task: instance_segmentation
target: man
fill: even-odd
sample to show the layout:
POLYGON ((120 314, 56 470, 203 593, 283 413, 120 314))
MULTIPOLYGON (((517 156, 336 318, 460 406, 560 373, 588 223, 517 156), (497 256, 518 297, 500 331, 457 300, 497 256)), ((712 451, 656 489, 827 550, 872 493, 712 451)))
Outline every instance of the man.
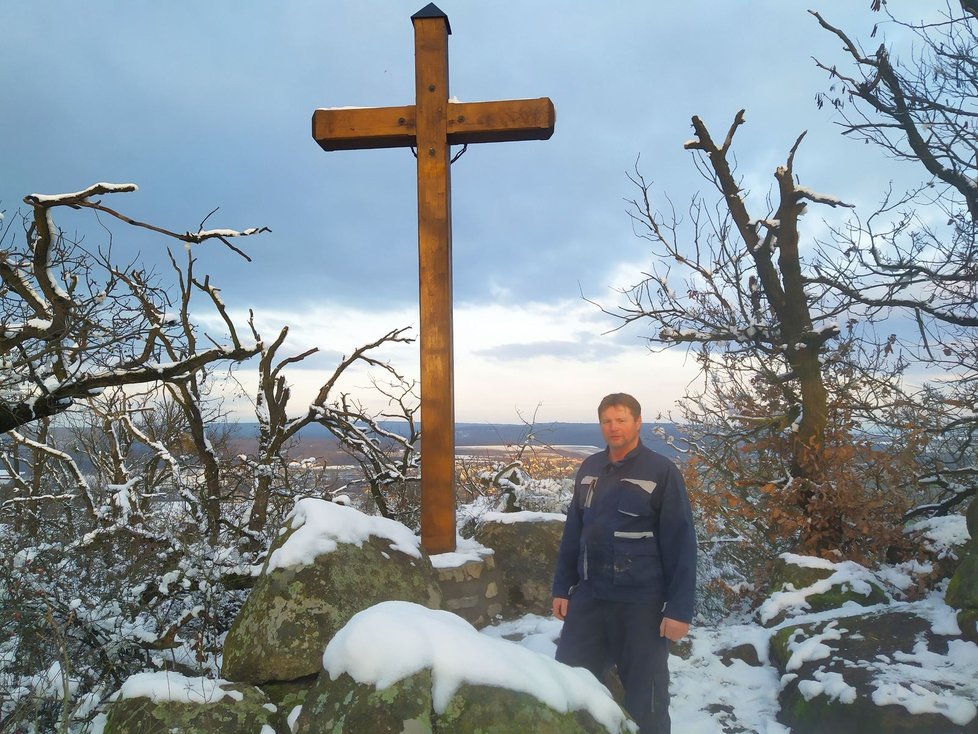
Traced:
POLYGON ((670 734, 668 678, 669 643, 686 636, 692 615, 695 583, 696 541, 689 501, 680 471, 671 461, 644 446, 640 440, 641 407, 633 396, 618 392, 604 397, 598 408, 600 427, 608 448, 587 458, 580 466, 560 545, 553 586, 553 614, 564 623, 555 659, 569 665, 588 668, 600 681, 615 664, 625 691, 625 707, 644 734, 670 734))

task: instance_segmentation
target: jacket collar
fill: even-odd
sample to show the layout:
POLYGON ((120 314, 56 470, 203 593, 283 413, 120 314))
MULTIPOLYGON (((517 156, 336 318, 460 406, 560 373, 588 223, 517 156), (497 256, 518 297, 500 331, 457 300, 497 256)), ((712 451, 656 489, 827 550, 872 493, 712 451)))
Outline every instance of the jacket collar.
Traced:
POLYGON ((617 461, 612 461, 610 455, 610 447, 606 446, 604 452, 606 463, 607 465, 620 466, 632 460, 644 447, 644 446, 640 438, 637 446, 623 457, 623 458, 617 461))

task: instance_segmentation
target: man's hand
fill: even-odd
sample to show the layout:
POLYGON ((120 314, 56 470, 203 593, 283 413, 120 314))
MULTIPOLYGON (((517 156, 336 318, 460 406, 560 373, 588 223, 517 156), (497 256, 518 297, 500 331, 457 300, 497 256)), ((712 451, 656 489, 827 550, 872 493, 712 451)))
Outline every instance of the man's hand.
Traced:
POLYGON ((568 607, 568 598, 554 597, 552 601, 552 611, 554 616, 559 620, 564 620, 566 616, 568 607))
POLYGON ((660 625, 660 636, 665 637, 674 642, 679 640, 686 636, 690 627, 689 623, 682 622, 666 617, 664 617, 660 625))

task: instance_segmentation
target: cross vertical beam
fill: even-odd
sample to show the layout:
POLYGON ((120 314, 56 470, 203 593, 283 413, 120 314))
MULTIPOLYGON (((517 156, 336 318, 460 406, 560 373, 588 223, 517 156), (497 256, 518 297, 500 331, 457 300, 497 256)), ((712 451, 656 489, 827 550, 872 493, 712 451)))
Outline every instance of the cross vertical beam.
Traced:
POLYGON ((422 490, 421 531, 422 544, 431 555, 455 550, 455 453, 453 373, 450 146, 459 144, 550 139, 555 127, 555 109, 549 98, 463 103, 449 100, 447 36, 452 32, 446 15, 432 3, 411 17, 415 28, 416 104, 393 107, 316 109, 312 119, 312 136, 325 151, 417 146, 421 373, 421 424, 422 432, 421 477, 422 490))
POLYGON ((416 70, 416 116, 420 314, 422 452, 421 457, 422 496, 421 523, 422 544, 430 554, 455 550, 455 456, 453 367, 450 148, 447 129, 448 93, 448 18, 435 16, 414 18, 416 70))

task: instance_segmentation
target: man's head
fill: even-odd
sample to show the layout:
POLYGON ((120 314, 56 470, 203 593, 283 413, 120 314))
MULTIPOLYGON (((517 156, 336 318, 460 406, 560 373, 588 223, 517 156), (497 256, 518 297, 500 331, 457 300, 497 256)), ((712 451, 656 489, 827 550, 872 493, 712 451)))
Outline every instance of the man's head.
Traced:
POLYGON ((627 408, 633 417, 640 420, 641 418, 641 406, 637 399, 631 395, 626 393, 612 393, 604 397, 601 401, 598 407, 598 416, 600 420, 602 414, 606 408, 613 406, 618 406, 627 408))
POLYGON ((614 393, 603 398, 598 409, 599 420, 602 434, 608 446, 612 460, 618 460, 622 458, 639 444, 641 425, 641 406, 635 398, 625 393, 614 393))

